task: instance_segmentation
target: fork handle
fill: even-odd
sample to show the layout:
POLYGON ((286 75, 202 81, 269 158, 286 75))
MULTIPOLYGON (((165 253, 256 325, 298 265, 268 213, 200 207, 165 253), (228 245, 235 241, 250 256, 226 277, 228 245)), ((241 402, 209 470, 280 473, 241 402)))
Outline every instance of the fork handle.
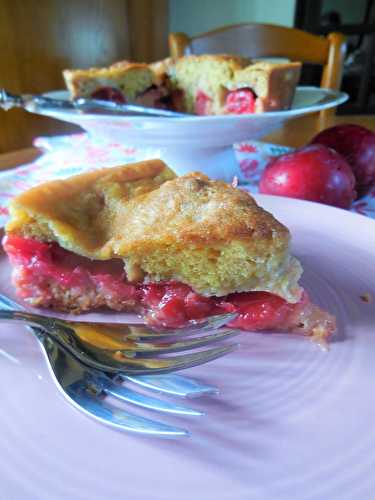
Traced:
POLYGON ((40 95, 25 94, 21 95, 14 94, 9 92, 5 89, 1 87, 0 92, 0 108, 7 110, 14 108, 23 108, 31 112, 39 112, 53 110, 74 110, 77 106, 69 100, 56 99, 40 95))

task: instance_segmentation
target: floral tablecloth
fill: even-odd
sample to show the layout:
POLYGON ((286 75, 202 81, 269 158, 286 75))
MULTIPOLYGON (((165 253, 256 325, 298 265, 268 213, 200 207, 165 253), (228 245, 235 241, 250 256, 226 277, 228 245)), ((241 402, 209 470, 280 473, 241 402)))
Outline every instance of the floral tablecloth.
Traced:
MULTIPOLYGON (((87 170, 123 164, 154 156, 152 150, 146 152, 114 143, 102 142, 95 139, 95 143, 87 134, 74 134, 76 135, 53 137, 40 137, 35 140, 35 145, 44 150, 44 154, 32 163, 7 171, 0 173, 0 227, 4 226, 8 218, 8 206, 11 198, 28 188, 46 180, 64 178, 87 170)), ((238 163, 238 169, 237 176, 240 183, 245 185, 252 193, 258 192, 258 182, 262 171, 271 157, 281 154, 291 149, 286 147, 254 141, 249 141, 233 145, 238 163)), ((373 190, 364 197, 354 203, 351 210, 359 214, 375 218, 375 185, 373 190)))

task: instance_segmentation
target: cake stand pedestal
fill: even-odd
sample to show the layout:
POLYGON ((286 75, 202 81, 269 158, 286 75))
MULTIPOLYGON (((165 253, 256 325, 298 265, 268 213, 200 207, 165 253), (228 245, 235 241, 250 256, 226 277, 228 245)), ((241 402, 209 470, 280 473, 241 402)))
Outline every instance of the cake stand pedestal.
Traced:
MULTIPOLYGON (((40 110, 41 114, 48 115, 58 119, 79 125, 91 135, 117 144, 136 147, 140 153, 140 159, 161 158, 179 175, 192 171, 201 171, 212 178, 230 181, 239 171, 232 144, 244 141, 258 139, 281 127, 286 121, 300 116, 336 106, 346 101, 348 97, 346 93, 315 87, 297 87, 292 109, 288 110, 248 115, 190 116, 175 118, 84 113, 75 110, 69 111, 56 109, 52 111, 40 110)), ((67 92, 56 91, 46 94, 51 97, 65 100, 69 98, 67 92)))

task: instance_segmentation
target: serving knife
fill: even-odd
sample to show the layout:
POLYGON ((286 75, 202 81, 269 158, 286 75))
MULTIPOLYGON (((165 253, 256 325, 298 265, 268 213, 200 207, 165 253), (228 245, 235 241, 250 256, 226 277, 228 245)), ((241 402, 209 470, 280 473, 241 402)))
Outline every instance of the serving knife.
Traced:
POLYGON ((175 112, 169 110, 153 108, 132 104, 122 104, 111 101, 81 98, 70 100, 53 98, 41 95, 26 94, 18 95, 9 92, 3 88, 0 91, 0 108, 7 110, 14 108, 22 108, 32 113, 45 114, 55 111, 77 111, 83 113, 108 112, 123 115, 137 115, 176 118, 189 116, 187 114, 175 112))

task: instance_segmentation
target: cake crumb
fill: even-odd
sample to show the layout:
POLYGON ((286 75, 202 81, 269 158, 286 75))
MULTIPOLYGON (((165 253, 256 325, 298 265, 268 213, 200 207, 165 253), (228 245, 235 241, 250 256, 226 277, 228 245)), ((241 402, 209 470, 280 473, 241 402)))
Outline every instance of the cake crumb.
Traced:
POLYGON ((368 293, 364 293, 360 295, 360 299, 364 302, 367 303, 371 303, 373 299, 372 295, 371 294, 367 292, 368 293))
POLYGON ((321 326, 317 326, 312 329, 312 332, 311 341, 318 345, 321 349, 322 351, 327 352, 330 350, 329 344, 327 338, 327 329, 321 326))

